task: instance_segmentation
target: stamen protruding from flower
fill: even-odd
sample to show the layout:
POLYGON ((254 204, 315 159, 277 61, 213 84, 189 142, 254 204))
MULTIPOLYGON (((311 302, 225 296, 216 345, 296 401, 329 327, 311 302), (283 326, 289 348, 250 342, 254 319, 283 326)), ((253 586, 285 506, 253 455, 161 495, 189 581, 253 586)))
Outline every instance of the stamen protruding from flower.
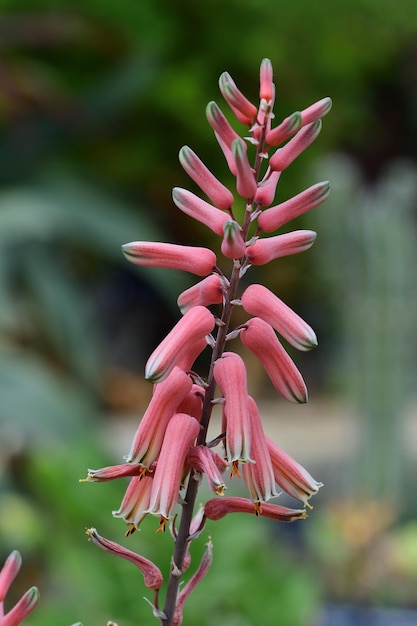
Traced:
POLYGON ((190 465, 196 470, 206 475, 210 490, 220 495, 224 495, 225 486, 219 466, 222 462, 222 470, 226 469, 227 463, 213 450, 204 445, 199 445, 189 449, 187 459, 190 465))
POLYGON ((316 184, 293 197, 275 206, 265 210, 258 218, 258 224, 261 229, 266 232, 271 232, 276 230, 286 223, 294 219, 324 202, 328 198, 330 191, 330 184, 327 180, 316 184))
POLYGON ((160 382, 171 372, 183 354, 187 352, 194 343, 208 335, 214 329, 215 323, 215 319, 212 313, 206 308, 202 306, 195 306, 188 310, 150 356, 146 364, 145 371, 145 378, 152 382, 160 382))
POLYGON ((180 245, 168 243, 141 241, 137 241, 122 245, 122 249, 123 253, 129 261, 136 265, 147 267, 155 267, 168 268, 186 271, 199 276, 207 276, 212 272, 216 265, 216 256, 213 251, 207 248, 180 245))
POLYGON ((251 315, 259 317, 269 324, 279 333, 292 345, 299 350, 306 351, 311 349, 317 346, 317 338, 315 333, 311 327, 289 307, 280 299, 268 289, 262 285, 258 284, 250 284, 240 298, 245 311, 251 315))
POLYGON ((269 166, 274 170, 282 171, 288 167, 316 138, 320 132, 322 124, 320 119, 304 127, 286 144, 272 155, 269 162, 269 166))
POLYGON ((95 528, 91 528, 86 530, 87 535, 94 543, 105 551, 130 561, 140 569, 144 577, 145 584, 149 589, 157 590, 163 585, 163 578, 161 572, 157 566, 149 560, 142 556, 122 546, 99 535, 95 528))
POLYGON ((140 477, 133 477, 129 483, 121 504, 118 510, 112 513, 114 518, 122 518, 130 527, 126 535, 134 534, 132 533, 139 528, 140 524, 146 516, 149 505, 153 478, 149 473, 140 477))
POLYGON ((223 224, 229 219, 229 215, 223 211, 213 206, 186 189, 175 187, 172 192, 173 201, 179 209, 194 219, 202 223, 211 229, 215 233, 220 236, 223 234, 223 224))
POLYGON ((251 126, 256 118, 257 114, 257 109, 242 93, 238 88, 228 72, 223 72, 219 79, 219 84, 220 90, 224 98, 234 113, 240 123, 251 126))
POLYGON ((228 188, 219 181, 192 150, 187 146, 183 146, 180 151, 179 155, 179 159, 182 166, 187 173, 209 198, 217 208, 224 210, 228 210, 232 207, 234 200, 233 195, 228 188))
POLYGON ((303 379, 298 369, 279 341, 273 329, 270 325, 259 318, 255 317, 248 321, 240 334, 240 338, 242 342, 258 359, 264 367, 272 383, 279 393, 287 400, 292 402, 305 403, 308 398, 307 389, 303 379))
POLYGON ((313 244, 317 236, 314 231, 306 230, 297 230, 292 232, 265 238, 258 239, 251 245, 246 248, 246 257, 248 262, 253 265, 264 265, 275 259, 282 257, 300 253, 309 249, 313 244))

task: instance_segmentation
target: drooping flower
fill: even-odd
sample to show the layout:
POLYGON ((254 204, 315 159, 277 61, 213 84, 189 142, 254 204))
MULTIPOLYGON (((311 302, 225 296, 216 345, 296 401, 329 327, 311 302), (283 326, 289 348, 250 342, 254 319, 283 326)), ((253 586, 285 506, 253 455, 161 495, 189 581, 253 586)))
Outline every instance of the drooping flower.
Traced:
POLYGON ((130 561, 140 569, 143 575, 145 584, 149 589, 157 590, 163 585, 163 578, 161 572, 157 566, 149 560, 142 556, 112 541, 108 540, 101 536, 94 527, 86 530, 88 536, 94 543, 105 551, 130 561))
POLYGON ((196 571, 180 592, 176 603, 173 626, 181 626, 183 619, 183 609, 186 601, 192 592, 205 576, 210 568, 212 561, 212 550, 213 546, 211 540, 209 539, 199 565, 196 571))
POLYGON ((303 351, 309 350, 317 346, 317 338, 312 328, 287 305, 267 288, 259 284, 251 284, 246 289, 242 295, 241 299, 242 305, 245 311, 250 314, 259 317, 270 325, 288 341, 292 345, 296 348, 303 351))
POLYGON ((303 503, 311 508, 308 502, 312 495, 316 494, 323 484, 317 481, 297 462, 292 457, 273 442, 270 438, 266 437, 266 442, 271 460, 276 483, 287 493, 297 499, 301 500, 303 503))
POLYGON ((161 530, 164 530, 166 523, 170 517, 178 499, 188 452, 198 435, 200 428, 199 422, 195 418, 183 413, 177 413, 171 419, 167 427, 153 480, 149 507, 147 512, 161 517, 161 530))
POLYGON ((159 454, 167 426, 178 406, 192 389, 192 382, 189 376, 179 368, 175 367, 168 377, 162 382, 157 384, 150 402, 134 436, 127 459, 128 463, 138 463, 145 467, 150 467, 159 454))
POLYGON ((215 325, 215 319, 212 313, 206 308, 202 306, 195 306, 188 310, 153 352, 146 363, 145 372, 145 378, 152 382, 161 382, 170 373, 177 363, 181 356, 189 351, 190 347, 198 340, 202 339, 212 331, 215 325))
POLYGON ((251 427, 251 455, 253 459, 254 463, 247 463, 242 465, 243 478, 252 500, 256 502, 264 502, 275 496, 279 495, 275 488, 275 481, 273 469, 259 411, 253 398, 248 395, 248 404, 251 427))
POLYGON ((303 379, 299 371, 292 360, 279 341, 273 329, 270 325, 259 318, 255 317, 247 321, 240 334, 240 338, 242 342, 258 359, 264 367, 273 385, 282 396, 289 401, 294 402, 303 403, 307 402, 308 396, 306 387, 303 379))
POLYGON ((222 471, 226 470, 227 464, 218 453, 204 445, 199 445, 191 448, 188 453, 187 459, 192 468, 205 475, 211 490, 219 495, 223 495, 225 487, 222 475, 222 471))
POLYGON ((195 284, 191 287, 184 291, 178 296, 177 303, 182 313, 184 313, 194 306, 208 306, 214 304, 220 304, 223 300, 224 288, 220 278, 217 274, 212 274, 195 284))
POLYGON ((239 461, 247 462, 252 460, 250 453, 251 440, 250 421, 248 405, 247 380, 246 367, 241 357, 234 352, 224 352, 222 356, 215 362, 213 371, 215 379, 225 399, 224 409, 227 421, 226 434, 226 448, 228 461, 235 464, 239 461))
POLYGON ((138 477, 133 477, 129 483, 121 504, 118 510, 112 513, 115 518, 122 518, 126 523, 130 525, 130 530, 126 533, 131 535, 134 530, 139 528, 141 522, 146 517, 149 505, 153 478, 153 474, 145 473, 138 477))

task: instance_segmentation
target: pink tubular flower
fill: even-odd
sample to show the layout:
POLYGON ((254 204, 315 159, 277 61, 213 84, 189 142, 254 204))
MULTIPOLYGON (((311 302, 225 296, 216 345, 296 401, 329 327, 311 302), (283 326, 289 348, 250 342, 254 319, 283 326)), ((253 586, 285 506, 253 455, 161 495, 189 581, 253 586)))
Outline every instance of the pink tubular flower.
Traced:
POLYGON ((251 454, 255 463, 247 463, 242 466, 243 477, 247 488, 253 501, 260 502, 264 502, 275 496, 279 495, 275 488, 275 481, 273 469, 258 408, 253 398, 249 396, 248 401, 249 412, 251 424, 251 454))
POLYGON ((206 108, 206 113, 208 121, 215 133, 216 138, 223 152, 228 164, 229 168, 234 176, 236 173, 236 167, 232 151, 232 144, 235 139, 241 140, 239 135, 233 129, 215 102, 210 102, 206 108))
POLYGON ((233 220, 227 220, 224 225, 224 235, 221 246, 222 253, 225 257, 233 259, 239 259, 245 254, 246 246, 241 233, 241 228, 238 223, 233 220))
POLYGON ((266 133, 266 143, 271 146, 278 146, 291 137, 302 128, 302 117, 300 112, 295 112, 287 117, 276 127, 266 133))
POLYGON ((194 363, 197 358, 203 351, 207 346, 207 342, 206 338, 202 338, 191 342, 187 345, 187 349, 179 354, 175 365, 184 371, 189 371, 192 367, 194 363))
POLYGON ((193 444, 200 431, 199 423, 195 418, 183 413, 176 413, 168 424, 154 476, 149 507, 147 512, 161 517, 161 530, 163 530, 167 521, 171 516, 172 511, 178 500, 181 483, 189 449, 193 444))
POLYGON ((224 411, 227 419, 226 438, 226 447, 228 462, 233 463, 239 460, 245 462, 252 461, 250 453, 251 440, 250 421, 247 397, 247 377, 245 364, 240 356, 232 352, 226 352, 214 363, 214 377, 225 399, 224 411))
POLYGON ((233 195, 228 188, 223 185, 210 171, 194 152, 187 146, 183 146, 180 151, 179 156, 180 163, 186 172, 210 199, 217 208, 227 210, 232 207, 234 200, 233 195))
POLYGON ((249 263, 253 265, 264 265, 275 259, 282 257, 300 253, 309 249, 313 244, 317 235, 314 231, 308 230, 298 230, 292 232, 265 238, 258 239, 255 243, 246 248, 246 257, 249 263))
POLYGON ((273 329, 270 325, 259 318, 255 317, 247 322, 240 334, 240 338, 242 342, 258 359, 264 367, 272 383, 279 393, 287 400, 293 402, 303 403, 307 402, 308 396, 306 387, 303 379, 299 371, 279 341, 273 329))
POLYGON ((260 506, 248 499, 240 497, 227 497, 225 498, 214 498, 206 502, 204 509, 207 518, 216 521, 222 518, 229 513, 237 513, 239 512, 253 514, 264 517, 283 522, 290 522, 307 518, 306 509, 294 509, 272 504, 263 504, 260 506))
POLYGON ((151 382, 160 382, 168 375, 183 354, 188 352, 193 343, 207 336, 213 329, 215 325, 215 319, 212 313, 206 308, 202 306, 195 306, 188 310, 150 356, 146 364, 145 371, 145 378, 151 382))
POLYGON ((223 72, 219 79, 219 84, 220 90, 224 98, 239 121, 243 124, 251 126, 255 121, 257 114, 257 109, 241 92, 238 88, 228 72, 223 72))
POLYGON ((210 274, 216 265, 216 256, 213 251, 207 248, 180 245, 168 243, 136 241, 122 245, 122 250, 127 259, 136 265, 148 267, 155 267, 168 268, 186 271, 199 276, 206 276, 210 274))
POLYGON ((321 120, 317 120, 317 121, 307 125, 300 130, 298 132, 289 142, 275 152, 269 160, 269 165, 272 170, 277 170, 282 171, 288 167, 316 138, 320 132, 321 128, 321 120))
POLYGON ((193 384, 191 391, 187 395, 181 403, 177 406, 177 412, 181 413, 185 413, 193 417, 199 421, 201 418, 202 406, 205 394, 204 388, 197 384, 193 384))
POLYGON ((13 608, 12 608, 4 615, 4 601, 11 585, 19 572, 21 567, 22 561, 20 553, 15 550, 9 555, 0 571, 0 622, 1 626, 19 626, 35 607, 39 600, 39 593, 36 587, 30 588, 20 599, 13 608))
POLYGON ((182 313, 184 313, 191 308, 198 305, 203 306, 207 306, 213 304, 220 304, 223 300, 223 295, 224 289, 220 277, 216 274, 211 274, 180 294, 177 300, 177 303, 182 313))
POLYGON ((133 477, 129 483, 121 504, 118 510, 113 512, 113 517, 124 519, 131 527, 127 534, 131 534, 134 529, 138 529, 141 522, 146 516, 150 501, 150 497, 153 479, 152 474, 146 474, 141 477, 133 477))
POLYGON ((305 126, 325 116, 331 109, 332 105, 332 101, 330 97, 325 97, 312 105, 301 111, 302 121, 302 125, 305 126))
POLYGON ((260 99, 270 103, 274 98, 275 92, 273 80, 273 70, 271 60, 264 58, 261 63, 260 70, 260 99))
POLYGON ((311 349, 317 346, 317 338, 312 328, 287 305, 267 288, 259 284, 250 284, 242 295, 241 300, 244 310, 251 315, 259 317, 270 325, 279 333, 292 345, 299 350, 306 351, 311 349))
POLYGON ((144 577, 145 584, 149 589, 157 590, 163 585, 163 578, 161 572, 158 567, 149 560, 142 556, 122 546, 99 535, 95 528, 91 528, 86 531, 88 536, 94 543, 105 551, 130 561, 140 569, 144 577))
POLYGON ((266 232, 271 232, 276 230, 286 223, 292 220, 324 202, 328 198, 330 191, 330 184, 327 180, 314 185, 286 201, 279 204, 264 211, 258 218, 258 224, 261 229, 266 232))
POLYGON ((175 187, 172 192, 173 201, 179 209, 191 217, 202 223, 211 229, 215 233, 220 236, 223 234, 223 225, 229 218, 228 214, 205 201, 186 189, 175 187))
POLYGON ((211 490, 219 495, 223 495, 225 486, 222 476, 222 471, 226 470, 227 464, 218 453, 203 445, 199 445, 191 448, 188 453, 187 459, 190 465, 197 471, 206 475, 209 486, 211 490))
POLYGON ((127 459, 129 463, 138 463, 149 468, 159 454, 167 425, 179 405, 192 389, 192 382, 189 376, 179 368, 175 367, 168 377, 162 382, 155 386, 154 393, 136 432, 127 459))
POLYGON ((317 481, 297 462, 288 454, 274 443, 270 438, 266 437, 266 441, 271 460, 276 483, 287 493, 297 499, 301 500, 303 503, 311 508, 308 501, 319 489, 323 484, 317 481))
POLYGON ((281 173, 277 171, 273 171, 268 168, 267 172, 260 184, 258 186, 254 198, 254 202, 257 206, 261 207, 265 207, 270 205, 274 200, 276 189, 281 173))
POLYGON ((88 474, 86 479, 80 479, 80 482, 105 482, 124 477, 138 476, 143 473, 143 467, 130 463, 121 464, 113 466, 109 466, 96 470, 88 469, 88 474))
POLYGON ((178 596, 173 623, 173 626, 181 626, 183 619, 183 609, 186 601, 192 592, 205 576, 210 568, 212 561, 212 543, 210 539, 206 545, 206 548, 199 565, 198 569, 180 592, 178 596))
POLYGON ((255 179, 254 173, 249 163, 246 151, 246 144, 241 139, 233 140, 232 147, 232 152, 236 167, 236 186, 238 194, 245 199, 251 199, 255 195, 257 188, 257 183, 255 179))

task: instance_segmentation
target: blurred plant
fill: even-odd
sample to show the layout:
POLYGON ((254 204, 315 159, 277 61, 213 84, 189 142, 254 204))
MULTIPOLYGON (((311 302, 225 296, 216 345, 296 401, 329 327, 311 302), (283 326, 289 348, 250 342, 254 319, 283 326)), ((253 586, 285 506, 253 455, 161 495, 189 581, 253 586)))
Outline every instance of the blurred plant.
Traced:
POLYGON ((159 592, 163 583, 163 574, 152 561, 115 542, 105 539, 93 527, 87 530, 88 537, 103 549, 134 563, 142 573, 146 587, 154 591, 152 604, 155 617, 167 626, 182 624, 184 602, 207 572, 212 562, 212 542, 208 542, 197 569, 180 591, 180 581, 190 564, 190 544, 201 535, 207 519, 218 520, 230 513, 243 512, 284 522, 306 518, 306 509, 293 509, 266 502, 277 495, 278 486, 307 505, 310 498, 321 486, 306 470, 265 436, 256 403, 248 394, 245 363, 239 353, 226 350, 228 342, 237 338, 263 365, 275 389, 288 401, 302 403, 307 402, 307 389, 300 373, 278 339, 276 331, 297 349, 306 351, 318 345, 315 333, 299 316, 264 286, 253 284, 245 289, 239 301, 238 296, 241 280, 252 265, 262 266, 277 258, 302 252, 310 248, 316 237, 315 232, 302 230, 269 237, 263 237, 324 201, 329 193, 329 182, 316 184, 291 199, 271 207, 281 173, 314 141, 321 129, 321 119, 331 108, 331 99, 325 98, 271 128, 275 91, 270 60, 263 59, 260 73, 260 105, 257 109, 239 90, 227 71, 221 75, 219 82, 222 95, 240 123, 248 127, 249 138, 241 139, 214 101, 207 104, 207 117, 235 180, 239 202, 187 145, 180 150, 180 160, 184 169, 213 204, 182 188, 173 188, 173 201, 180 210, 208 227, 221 238, 222 266, 229 262, 228 276, 221 270, 212 249, 139 240, 122 246, 125 256, 137 266, 184 270, 204 278, 180 295, 178 301, 183 316, 150 356, 145 366, 145 378, 155 384, 152 398, 136 432, 125 464, 88 471, 87 481, 105 482, 122 477, 131 478, 120 508, 113 514, 128 522, 127 535, 132 535, 148 514, 157 515, 160 521, 158 531, 163 531, 169 523, 174 545, 164 607, 159 608, 159 592), (231 477, 242 477, 250 497, 223 497, 225 485, 222 475, 228 464, 231 468, 231 477), (196 513, 195 506, 203 473, 207 478, 210 489, 219 496, 209 500, 196 513), (208 374, 204 378, 193 370, 194 362, 208 344, 212 351, 208 374), (222 422, 218 434, 209 441, 208 431, 213 409, 219 403, 222 408, 222 422), (241 306, 251 318, 234 328, 232 316, 235 306, 241 306), (183 508, 177 528, 174 510, 178 500, 183 508), (253 168, 249 163, 248 148, 252 144, 254 151, 253 168), (216 317, 208 307, 220 305, 220 314, 216 317), (221 442, 225 448, 222 454, 213 450, 221 442), (270 148, 281 146, 269 157, 270 148))
POLYGON ((414 482, 414 474, 407 480, 408 461, 405 438, 405 419, 412 396, 416 369, 415 348, 417 337, 415 318, 417 295, 415 276, 417 242, 414 217, 417 195, 417 171, 409 161, 397 161, 387 166, 381 180, 371 185, 364 184, 354 163, 345 156, 333 155, 331 160, 325 160, 322 166, 325 171, 330 171, 335 192, 330 200, 331 210, 324 215, 318 210, 315 215, 318 225, 326 234, 322 255, 315 257, 334 310, 336 326, 343 340, 337 350, 338 370, 343 378, 343 387, 356 406, 359 420, 356 456, 349 469, 350 487, 364 499, 369 497, 401 506, 414 482))

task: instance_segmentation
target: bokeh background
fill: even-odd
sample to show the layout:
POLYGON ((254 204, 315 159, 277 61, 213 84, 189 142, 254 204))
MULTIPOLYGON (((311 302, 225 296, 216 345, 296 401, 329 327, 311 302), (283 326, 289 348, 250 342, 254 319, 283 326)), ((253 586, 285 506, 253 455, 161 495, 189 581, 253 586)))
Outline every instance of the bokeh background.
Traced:
MULTIPOLYGON (((318 140, 282 177, 277 202, 320 180, 332 180, 332 198, 294 225, 319 231, 317 243, 307 254, 273 263, 257 275, 316 328, 321 346, 311 354, 294 355, 310 390, 310 405, 290 407, 277 399, 256 364, 251 364, 251 388, 258 398, 269 433, 325 484, 307 522, 278 528, 259 520, 234 517, 207 527, 214 541, 214 563, 207 579, 191 598, 185 614, 189 624, 237 626, 320 626, 359 623, 361 608, 385 611, 389 624, 417 623, 412 609, 417 607, 416 401, 417 13, 414 0, 293 0, 177 0, 0 1, 0 559, 16 548, 23 553, 24 565, 9 602, 34 583, 41 589, 42 604, 27 620, 28 626, 103 625, 111 618, 123 626, 154 624, 140 573, 128 562, 119 562, 88 543, 83 529, 94 526, 107 537, 123 542, 124 525, 110 516, 122 498, 125 484, 79 484, 87 469, 121 462, 152 389, 143 380, 143 365, 152 349, 179 317, 175 298, 194 278, 169 271, 142 271, 127 264, 120 252, 121 243, 138 239, 218 246, 210 233, 173 207, 171 186, 191 186, 176 158, 183 143, 191 146, 224 182, 234 184, 203 113, 207 102, 214 99, 224 108, 217 87, 218 76, 226 69, 249 98, 257 102, 259 63, 266 56, 273 62, 277 92, 276 114, 279 119, 329 94, 335 103, 318 140)), ((126 544, 153 559, 167 572, 171 543, 169 536, 154 536, 155 520, 149 519, 126 544)), ((196 565, 205 539, 192 555, 196 565)))

